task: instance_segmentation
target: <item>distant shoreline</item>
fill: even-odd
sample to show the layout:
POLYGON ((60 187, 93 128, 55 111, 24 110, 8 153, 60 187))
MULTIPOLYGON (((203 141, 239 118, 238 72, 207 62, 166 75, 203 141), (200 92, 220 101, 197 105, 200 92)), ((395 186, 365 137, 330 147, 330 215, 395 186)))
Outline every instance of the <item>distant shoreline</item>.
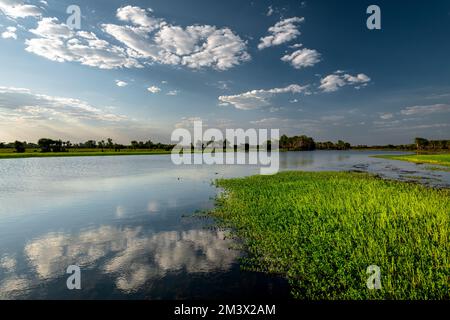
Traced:
POLYGON ((418 164, 428 164, 435 165, 450 166, 450 153, 441 153, 439 154, 422 154, 400 155, 377 155, 372 157, 394 160, 411 162, 418 164))
POLYGON ((159 155, 170 154, 172 151, 162 150, 151 150, 147 151, 120 151, 122 152, 106 151, 103 152, 99 151, 80 151, 58 152, 50 152, 46 153, 38 152, 30 152, 20 153, 10 152, 0 153, 0 159, 10 159, 33 158, 43 158, 66 157, 85 157, 108 156, 121 156, 144 155, 159 155))
MULTIPOLYGON (((161 150, 157 149, 155 150, 140 150, 112 151, 78 151, 56 152, 47 152, 45 153, 37 151, 29 151, 22 153, 12 152, 14 151, 6 152, 2 152, 0 149, 0 159, 44 158, 67 157, 91 157, 114 156, 160 155, 164 155, 171 154, 172 150, 161 150)), ((375 151, 398 152, 406 152, 413 153, 410 155, 377 155, 373 157, 407 161, 418 163, 440 164, 450 166, 448 160, 436 162, 437 161, 428 162, 426 158, 428 156, 443 154, 444 155, 448 155, 448 153, 437 153, 429 154, 425 153, 417 156, 413 151, 409 150, 364 148, 365 149, 356 148, 345 150, 336 150, 332 149, 328 150, 310 150, 313 151, 375 151), (409 159, 414 156, 414 159, 409 159)), ((305 152, 298 150, 280 150, 280 152, 305 152)), ((257 151, 252 149, 249 151, 257 151)), ((219 150, 218 153, 223 151, 219 150)))

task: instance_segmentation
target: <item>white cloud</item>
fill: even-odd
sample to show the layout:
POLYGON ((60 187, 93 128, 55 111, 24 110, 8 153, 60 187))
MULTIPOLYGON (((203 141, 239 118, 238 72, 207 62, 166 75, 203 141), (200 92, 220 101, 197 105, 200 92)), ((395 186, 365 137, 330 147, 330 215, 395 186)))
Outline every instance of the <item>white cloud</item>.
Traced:
POLYGON ((321 57, 320 53, 315 50, 305 48, 296 51, 291 54, 283 56, 281 59, 282 61, 290 63, 294 68, 299 69, 313 66, 321 61, 321 57))
POLYGON ((0 135, 5 139, 24 139, 28 140, 48 137, 74 139, 78 140, 109 136, 114 139, 123 138, 125 132, 132 122, 135 129, 137 124, 124 115, 112 112, 110 108, 104 107, 100 108, 78 99, 35 93, 28 89, 9 87, 0 87, 0 135))
POLYGON ((172 90, 168 92, 167 95, 170 96, 176 96, 180 93, 179 92, 178 90, 172 90))
POLYGON ((401 114, 406 115, 425 115, 437 113, 445 113, 450 112, 450 105, 448 104, 436 104, 432 105, 416 106, 408 107, 404 108, 406 109, 401 110, 401 114))
POLYGON ((82 31, 73 31, 65 23, 59 23, 57 18, 43 18, 38 24, 37 28, 29 31, 38 37, 29 39, 25 41, 27 51, 57 62, 78 62, 84 65, 105 69, 124 68, 141 67, 140 63, 135 59, 129 56, 125 49, 111 44, 104 40, 99 39, 94 33, 82 31))
POLYGON ((301 34, 298 28, 297 24, 304 21, 304 17, 294 17, 279 21, 273 26, 268 29, 270 35, 261 38, 258 47, 261 50, 268 47, 280 45, 295 39, 301 34))
POLYGON ((270 113, 273 113, 278 112, 284 110, 284 108, 280 107, 271 107, 269 110, 270 113))
MULTIPOLYGON (((205 120, 200 117, 197 117, 193 116, 191 117, 182 117, 180 121, 175 124, 175 127, 178 128, 193 128, 194 124, 194 122, 198 122, 199 121, 204 122, 205 120)), ((205 124, 204 125, 205 127, 205 124)))
POLYGON ((327 76, 321 80, 321 84, 319 88, 326 92, 335 92, 340 88, 346 86, 353 86, 358 89, 367 85, 371 80, 367 75, 361 73, 355 76, 348 74, 344 74, 336 72, 335 73, 327 76))
POLYGON ((384 120, 388 120, 393 118, 395 116, 391 113, 382 113, 381 115, 380 113, 380 118, 384 120))
POLYGON ((116 80, 116 85, 119 87, 125 87, 129 84, 127 82, 119 80, 116 80))
POLYGON ((7 39, 17 39, 17 33, 16 35, 17 28, 15 27, 7 27, 7 30, 1 34, 2 38, 7 39))
POLYGON ((279 118, 273 117, 271 118, 265 118, 258 120, 250 121, 251 124, 257 125, 261 125, 268 124, 273 125, 274 123, 278 123, 284 120, 279 118))
POLYGON ((300 43, 298 43, 290 46, 288 47, 294 49, 300 48, 304 45, 300 43))
POLYGON ((308 86, 302 86, 295 84, 293 84, 283 88, 277 88, 266 90, 262 89, 258 90, 254 90, 243 93, 237 95, 221 96, 218 98, 221 103, 226 103, 234 105, 237 109, 246 110, 257 109, 255 108, 270 106, 270 99, 275 95, 287 93, 297 94, 299 93, 303 93, 307 94, 308 86))
POLYGON ((324 122, 336 122, 345 119, 345 117, 344 116, 336 115, 331 115, 327 116, 324 116, 320 117, 320 120, 324 122))
POLYGON ((155 62, 163 64, 186 66, 195 69, 209 67, 219 70, 225 70, 230 68, 250 59, 250 55, 246 51, 246 42, 228 28, 219 28, 208 25, 196 25, 184 27, 169 24, 163 20, 152 17, 150 11, 130 6, 123 8, 119 8, 117 14, 118 18, 131 23, 131 25, 102 24, 103 30, 128 47, 128 51, 131 56, 142 59, 150 63, 155 62))
POLYGON ((125 68, 139 68, 146 64, 157 63, 178 66, 184 66, 195 69, 212 68, 219 70, 226 70, 249 60, 251 56, 246 52, 247 44, 236 34, 228 28, 219 28, 208 25, 195 25, 184 27, 169 24, 162 19, 154 17, 151 9, 146 9, 130 6, 126 6, 118 9, 116 15, 119 20, 129 25, 102 24, 103 31, 123 44, 122 48, 109 42, 98 38, 96 34, 89 32, 72 30, 65 24, 59 22, 57 18, 51 18, 47 17, 40 20, 36 29, 29 31, 37 37, 25 41, 27 51, 57 62, 77 62, 90 66, 104 69, 125 68))
POLYGON ((118 9, 116 15, 119 20, 127 22, 130 22, 135 25, 146 28, 147 31, 149 32, 158 28, 163 21, 160 19, 155 18, 148 15, 149 13, 154 12, 150 9, 145 10, 139 7, 131 6, 129 5, 118 9))
POLYGON ((156 86, 152 86, 146 89, 148 90, 148 91, 154 94, 158 93, 162 90, 158 87, 156 86))
POLYGON ((230 84, 233 82, 228 80, 228 81, 227 81, 222 80, 218 81, 214 84, 212 84, 216 87, 221 90, 229 90, 230 88, 230 84))
POLYGON ((0 87, 0 110, 4 110, 12 112, 22 119, 27 119, 44 120, 54 118, 63 119, 68 122, 73 122, 87 120, 91 120, 111 122, 117 122, 128 119, 125 116, 113 114, 90 105, 86 102, 77 99, 52 96, 34 93, 29 89, 10 87, 0 87))
POLYGON ((267 10, 266 16, 271 16, 274 12, 274 10, 272 6, 269 6, 268 8, 268 12, 267 10))
POLYGON ((0 11, 5 15, 9 17, 14 19, 19 18, 34 17, 38 17, 42 15, 41 9, 34 5, 25 4, 21 1, 15 0, 0 0, 0 11))

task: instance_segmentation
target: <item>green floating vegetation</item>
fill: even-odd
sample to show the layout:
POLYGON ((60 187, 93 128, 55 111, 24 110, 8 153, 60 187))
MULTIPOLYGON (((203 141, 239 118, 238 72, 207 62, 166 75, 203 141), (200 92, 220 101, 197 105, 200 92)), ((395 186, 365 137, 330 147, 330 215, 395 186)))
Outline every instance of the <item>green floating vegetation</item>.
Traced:
POLYGON ((373 157, 395 160, 399 160, 417 163, 424 163, 437 165, 450 166, 450 152, 445 154, 430 154, 408 155, 378 155, 373 157))
POLYGON ((449 269, 450 191, 429 188, 416 184, 385 180, 363 173, 335 172, 285 172, 272 176, 255 176, 246 178, 218 180, 217 185, 225 190, 217 200, 217 206, 212 213, 224 225, 232 228, 237 235, 244 243, 249 255, 241 262, 245 269, 283 275, 290 281, 294 298, 309 299, 449 299, 449 269), (366 283, 370 275, 365 273, 370 265, 378 265, 381 270, 381 290, 369 290, 366 283))

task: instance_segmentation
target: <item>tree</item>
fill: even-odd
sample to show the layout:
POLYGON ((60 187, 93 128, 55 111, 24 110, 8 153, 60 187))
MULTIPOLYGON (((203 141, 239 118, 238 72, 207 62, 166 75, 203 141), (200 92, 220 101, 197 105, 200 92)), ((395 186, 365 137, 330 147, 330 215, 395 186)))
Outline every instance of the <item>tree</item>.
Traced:
POLYGON ((107 145, 109 149, 112 149, 114 145, 113 142, 114 141, 110 138, 107 138, 107 145))
POLYGON ((125 146, 120 144, 114 143, 114 150, 119 152, 122 150, 120 149, 125 149, 125 146))
POLYGON ((90 148, 93 149, 97 147, 97 144, 95 140, 90 140, 86 141, 84 145, 85 145, 86 148, 90 148))
POLYGON ((66 150, 63 148, 63 144, 62 140, 55 140, 57 141, 53 141, 52 147, 52 151, 55 152, 62 152, 66 150))
POLYGON ((149 140, 145 143, 145 147, 149 149, 153 149, 154 147, 154 143, 150 140, 149 140))
POLYGON ((280 148, 295 151, 306 151, 315 150, 316 146, 315 142, 312 137, 308 137, 304 135, 300 136, 288 137, 284 134, 280 139, 280 148))
POLYGON ((266 150, 270 152, 272 149, 272 142, 271 140, 267 140, 266 143, 266 150))
POLYGON ((44 138, 40 138, 38 142, 38 145, 43 153, 50 152, 52 151, 52 146, 54 142, 52 139, 44 138))
POLYGON ((26 142, 21 142, 16 140, 14 143, 14 147, 17 153, 23 153, 25 152, 25 148, 26 142))
POLYGON ((351 145, 348 143, 341 140, 339 140, 336 146, 338 150, 347 150, 351 148, 351 145))
POLYGON ((422 138, 418 137, 416 137, 415 140, 416 148, 417 150, 421 150, 425 149, 428 144, 429 143, 427 139, 422 138))
POLYGON ((229 147, 230 149, 230 144, 228 140, 226 138, 223 142, 223 149, 224 153, 229 147))

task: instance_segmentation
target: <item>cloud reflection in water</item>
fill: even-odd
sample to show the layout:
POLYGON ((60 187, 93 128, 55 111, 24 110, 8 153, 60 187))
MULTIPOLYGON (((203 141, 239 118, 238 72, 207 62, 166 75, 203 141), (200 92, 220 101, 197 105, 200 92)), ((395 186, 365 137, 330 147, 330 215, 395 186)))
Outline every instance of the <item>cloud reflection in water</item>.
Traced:
MULTIPOLYGON (((115 277, 115 284, 118 289, 124 292, 134 292, 154 280, 162 278, 168 273, 180 271, 191 273, 203 273, 229 270, 240 253, 229 249, 232 240, 224 240, 225 232, 200 229, 194 229, 183 231, 169 231, 146 234, 141 227, 131 228, 118 228, 111 226, 103 226, 73 235, 58 233, 49 233, 28 243, 25 247, 24 252, 37 277, 36 281, 47 281, 64 276, 67 266, 74 264, 86 269, 100 269, 103 274, 108 274, 115 277)), ((4 291, 24 290, 24 283, 14 275, 0 290, 4 291)))

